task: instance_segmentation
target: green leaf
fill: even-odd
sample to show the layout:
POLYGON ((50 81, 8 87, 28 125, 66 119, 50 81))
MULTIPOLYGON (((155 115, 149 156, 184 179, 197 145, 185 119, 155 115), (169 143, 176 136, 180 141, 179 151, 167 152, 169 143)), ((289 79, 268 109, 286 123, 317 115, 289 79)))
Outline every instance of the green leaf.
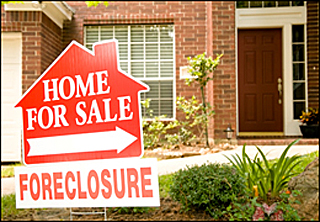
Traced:
POLYGON ((262 151, 259 147, 255 146, 263 159, 265 165, 267 169, 269 168, 269 164, 267 159, 266 158, 266 157, 262 151))
POLYGON ((105 4, 105 7, 108 7, 109 4, 108 1, 85 1, 85 2, 87 5, 87 7, 92 7, 92 6, 96 7, 100 4, 103 3, 104 6, 105 4))
POLYGON ((10 4, 10 3, 13 4, 24 4, 24 1, 1 1, 1 5, 10 4))

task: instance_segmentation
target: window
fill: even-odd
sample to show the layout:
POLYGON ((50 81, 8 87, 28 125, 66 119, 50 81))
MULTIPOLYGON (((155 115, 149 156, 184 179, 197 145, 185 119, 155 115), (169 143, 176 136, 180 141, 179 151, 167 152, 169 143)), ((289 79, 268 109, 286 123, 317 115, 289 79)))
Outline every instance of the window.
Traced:
POLYGON ((304 31, 304 25, 292 25, 292 63, 293 77, 292 75, 293 81, 293 105, 294 119, 299 119, 302 110, 305 110, 306 106, 306 89, 305 66, 305 54, 304 31))
POLYGON ((238 8, 259 8, 276 7, 287 7, 304 6, 304 1, 237 1, 236 6, 238 8))
MULTIPOLYGON (((90 49, 92 49, 92 44, 102 40, 117 39, 118 43, 120 68, 150 86, 150 91, 145 93, 141 94, 141 101, 150 98, 150 107, 153 111, 154 116, 166 115, 167 118, 174 118, 174 80, 175 74, 174 51, 174 26, 172 24, 164 25, 129 25, 101 26, 85 26, 85 46, 90 49)), ((147 115, 143 107, 142 112, 142 116, 147 115)))

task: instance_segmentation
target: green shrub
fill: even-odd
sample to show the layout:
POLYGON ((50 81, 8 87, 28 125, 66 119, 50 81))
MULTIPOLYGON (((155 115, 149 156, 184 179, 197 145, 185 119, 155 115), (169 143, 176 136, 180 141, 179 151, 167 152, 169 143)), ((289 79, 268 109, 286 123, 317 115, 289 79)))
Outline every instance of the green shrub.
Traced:
POLYGON ((286 221, 301 221, 301 219, 297 211, 293 206, 293 204, 301 204, 301 202, 297 200, 292 199, 288 198, 291 196, 296 197, 302 195, 302 193, 301 192, 297 190, 293 190, 290 195, 285 192, 282 192, 280 195, 281 200, 278 204, 277 206, 277 210, 281 210, 283 213, 283 219, 286 221))
POLYGON ((189 62, 189 70, 188 70, 191 75, 192 76, 197 78, 186 79, 186 83, 190 86, 190 84, 194 81, 195 81, 200 84, 200 88, 202 99, 202 113, 204 117, 205 123, 204 128, 205 126, 204 131, 206 142, 206 146, 209 147, 208 128, 209 121, 209 117, 213 115, 214 113, 210 104, 206 102, 205 93, 204 95, 205 90, 206 89, 204 89, 210 80, 214 80, 211 73, 216 69, 220 62, 220 58, 224 55, 223 54, 217 55, 217 56, 213 61, 211 57, 212 56, 206 57, 206 53, 205 52, 201 54, 198 55, 193 58, 189 57, 187 58, 189 62))
POLYGON ((182 170, 180 169, 173 177, 169 193, 173 200, 175 200, 181 203, 183 212, 192 209, 194 209, 208 212, 211 216, 218 217, 225 208, 236 198, 243 195, 245 191, 244 180, 240 175, 235 168, 226 164, 211 163, 209 164, 204 164, 200 166, 187 167, 187 169, 182 170))
POLYGON ((144 148, 146 149, 150 148, 152 149, 163 145, 163 141, 160 139, 164 139, 164 135, 166 135, 168 130, 173 129, 179 126, 179 122, 176 120, 166 123, 163 122, 162 119, 166 118, 166 115, 157 116, 153 117, 153 110, 149 109, 151 99, 145 99, 147 100, 141 102, 141 104, 145 109, 146 114, 149 118, 153 118, 150 120, 146 120, 146 118, 143 118, 142 124, 143 130, 143 134, 144 148))
POLYGON ((256 207, 261 207, 262 205, 256 201, 258 197, 250 198, 247 196, 243 196, 245 197, 238 198, 227 207, 225 211, 221 212, 223 213, 225 217, 227 217, 229 221, 251 221, 254 214, 256 210, 256 207))
POLYGON ((207 122, 208 117, 212 117, 214 115, 214 111, 212 110, 211 109, 209 113, 208 111, 208 116, 203 114, 201 111, 203 110, 203 104, 198 101, 195 96, 192 96, 189 100, 185 99, 185 97, 177 97, 177 101, 176 102, 177 106, 177 110, 181 110, 185 115, 185 117, 186 121, 181 121, 181 127, 179 130, 179 135, 181 139, 182 137, 182 143, 187 143, 195 139, 201 143, 202 139, 207 122), (194 127, 197 131, 197 136, 193 135, 192 131, 194 127))

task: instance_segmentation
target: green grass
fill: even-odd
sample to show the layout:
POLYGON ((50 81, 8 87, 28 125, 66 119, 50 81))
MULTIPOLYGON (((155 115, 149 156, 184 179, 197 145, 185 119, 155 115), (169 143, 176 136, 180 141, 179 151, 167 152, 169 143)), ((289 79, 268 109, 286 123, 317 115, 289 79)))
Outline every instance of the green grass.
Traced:
POLYGON ((172 183, 173 175, 175 174, 169 174, 167 175, 163 175, 159 176, 159 193, 160 197, 169 197, 169 194, 170 186, 172 183))
POLYGON ((292 171, 292 173, 298 173, 298 174, 302 173, 307 165, 312 162, 315 158, 319 156, 319 151, 316 151, 311 153, 303 155, 302 154, 301 163, 295 167, 292 171))
POLYGON ((15 194, 11 194, 9 195, 5 195, 2 197, 1 198, 1 220, 2 220, 4 215, 16 215, 18 214, 20 210, 16 209, 15 200, 15 194))
MULTIPOLYGON (((8 215, 15 215, 24 213, 28 211, 28 209, 16 209, 15 204, 15 194, 10 194, 12 195, 5 195, 5 196, 1 198, 1 219, 3 219, 3 216, 8 215)), ((169 192, 172 181, 174 174, 169 174, 167 175, 163 175, 159 176, 159 189, 160 197, 169 197, 169 192)), ((302 173, 307 165, 311 162, 317 157, 319 156, 319 151, 316 151, 309 154, 303 155, 301 159, 303 161, 298 165, 292 170, 296 173, 302 173)), ((18 165, 12 165, 12 170, 13 168, 18 165)), ((275 161, 277 160, 272 160, 269 162, 275 161)))
POLYGON ((11 164, 6 166, 2 166, 1 169, 1 178, 6 177, 14 177, 14 167, 23 166, 23 164, 21 163, 14 163, 16 164, 11 164))

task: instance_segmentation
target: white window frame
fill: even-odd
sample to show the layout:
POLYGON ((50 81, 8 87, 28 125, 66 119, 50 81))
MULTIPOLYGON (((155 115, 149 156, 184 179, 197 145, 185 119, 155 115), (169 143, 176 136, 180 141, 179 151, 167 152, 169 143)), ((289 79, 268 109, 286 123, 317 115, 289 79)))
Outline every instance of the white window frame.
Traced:
POLYGON ((279 1, 275 1, 275 6, 269 6, 265 7, 264 5, 265 1, 260 1, 262 2, 262 6, 260 7, 251 7, 250 2, 252 1, 247 1, 248 3, 248 7, 246 8, 236 8, 239 9, 245 9, 260 8, 268 8, 283 7, 299 7, 301 6, 296 6, 292 5, 292 2, 294 1, 289 1, 289 6, 279 6, 279 2, 278 4, 279 1))
MULTIPOLYGON (((298 119, 294 119, 293 112, 293 79, 292 75, 293 73, 292 50, 292 25, 305 25, 305 36, 304 40, 305 44, 305 82, 308 83, 307 60, 307 42, 306 33, 307 19, 306 2, 304 2, 304 6, 290 7, 247 8, 243 8, 235 9, 235 22, 236 26, 235 31, 236 49, 238 49, 237 35, 238 29, 257 28, 282 28, 282 63, 283 71, 282 69, 283 81, 283 120, 284 136, 298 136, 302 135, 299 128, 300 123, 298 119)), ((238 65, 236 61, 236 107, 239 111, 238 96, 238 65)), ((308 106, 308 87, 306 83, 305 92, 306 98, 306 106, 308 106)), ((239 132, 239 116, 237 111, 237 135, 239 132)), ((239 55, 236 52, 236 57, 239 55)))
MULTIPOLYGON (((303 28, 304 34, 304 42, 292 42, 292 48, 294 44, 295 45, 299 45, 303 44, 304 48, 304 61, 293 61, 292 59, 292 68, 294 64, 304 64, 304 80, 294 80, 292 75, 292 79, 293 85, 296 83, 304 83, 305 87, 305 97, 302 99, 294 99, 293 97, 293 104, 296 102, 304 102, 305 104, 304 111, 308 106, 308 93, 307 86, 308 88, 307 75, 307 66, 308 64, 306 62, 307 56, 306 52, 307 53, 306 36, 307 29, 306 25, 302 24, 293 24, 291 27, 295 25, 304 25, 304 30, 303 28)), ((294 115, 294 105, 292 111, 294 115)), ((298 120, 299 122, 299 118, 294 120, 298 120)), ((291 92, 294 93, 294 91, 291 92)), ((292 71, 293 73, 293 70, 292 71)), ((294 119, 294 116, 293 117, 294 119)))
MULTIPOLYGON (((161 120, 166 121, 171 121, 176 119, 176 80, 175 66, 176 68, 175 59, 175 33, 174 26, 171 22, 170 24, 137 24, 121 25, 123 24, 115 25, 107 25, 113 27, 113 39, 115 36, 116 26, 128 26, 128 38, 126 43, 128 46, 128 56, 127 60, 123 60, 119 60, 119 62, 127 62, 128 64, 127 71, 123 69, 122 70, 131 76, 131 62, 144 62, 144 77, 134 77, 144 82, 147 81, 172 81, 172 117, 161 118, 161 120), (145 57, 146 54, 145 49, 145 45, 148 43, 154 43, 152 42, 146 42, 145 36, 146 30, 146 26, 151 25, 173 25, 173 31, 172 42, 160 42, 160 34, 158 35, 158 39, 156 43, 157 43, 160 49, 160 44, 167 43, 172 43, 173 47, 173 52, 172 59, 160 59, 160 50, 159 51, 158 59, 152 60, 147 60, 145 57), (139 60, 131 60, 131 44, 141 44, 141 42, 135 43, 137 42, 131 42, 131 27, 136 25, 140 25, 144 26, 143 31, 143 37, 144 39, 143 43, 144 47, 143 59, 139 60), (151 62, 153 61, 157 61, 160 69, 161 62, 172 62, 173 66, 173 70, 172 77, 146 77, 146 62, 151 62)), ((86 35, 87 27, 93 27, 90 25, 84 27, 84 44, 87 48, 88 46, 94 43, 87 43, 86 39, 86 35)), ((100 25, 102 26, 97 26, 98 30, 98 41, 101 41, 101 28, 105 25, 100 25)), ((152 120, 152 118, 143 117, 147 120, 152 120)), ((161 101, 160 94, 157 100, 161 101)), ((118 43, 120 46, 122 42, 118 41, 118 43)), ((141 94, 142 97, 145 94, 141 94)), ((120 59, 120 54, 118 58, 120 59)), ((143 98, 140 99, 143 100, 143 98)), ((102 39, 105 40, 107 39, 102 39)))

